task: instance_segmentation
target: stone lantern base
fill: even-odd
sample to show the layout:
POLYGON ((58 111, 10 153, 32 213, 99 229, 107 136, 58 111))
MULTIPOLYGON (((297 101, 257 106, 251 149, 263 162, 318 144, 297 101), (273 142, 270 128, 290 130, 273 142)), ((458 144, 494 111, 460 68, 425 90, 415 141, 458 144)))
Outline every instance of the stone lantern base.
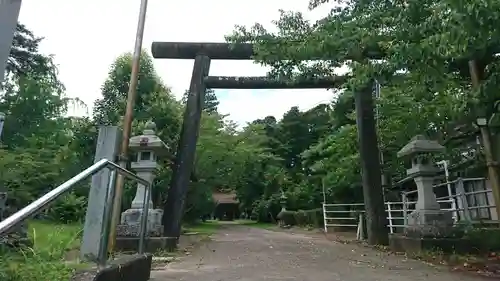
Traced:
MULTIPOLYGON (((118 251, 137 251, 139 247, 139 241, 142 213, 142 209, 128 209, 122 213, 121 222, 117 227, 116 231, 117 235, 116 242, 113 248, 118 251)), ((168 237, 163 237, 163 229, 162 220, 163 210, 159 209, 150 209, 148 213, 147 234, 146 232, 145 248, 146 252, 155 252, 159 250, 164 250, 171 251, 175 250, 177 239, 173 239, 168 237)))
POLYGON ((408 215, 408 224, 405 230, 405 235, 409 237, 432 237, 436 238, 445 237, 449 237, 453 230, 453 223, 452 212, 445 210, 424 210, 416 210, 408 215))
MULTIPOLYGON (((118 237, 139 237, 140 233, 140 229, 142 213, 142 209, 128 209, 122 213, 121 219, 121 223, 117 227, 116 233, 118 237)), ((162 221, 163 210, 159 209, 150 209, 148 212, 147 232, 146 235, 148 237, 158 237, 162 236, 163 232, 163 228, 162 221)))

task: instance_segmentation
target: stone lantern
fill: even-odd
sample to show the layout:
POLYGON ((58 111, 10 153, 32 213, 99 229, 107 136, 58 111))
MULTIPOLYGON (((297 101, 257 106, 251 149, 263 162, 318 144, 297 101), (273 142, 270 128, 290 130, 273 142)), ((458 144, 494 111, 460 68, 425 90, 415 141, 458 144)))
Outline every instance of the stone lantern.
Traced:
POLYGON ((288 199, 284 192, 282 190, 280 198, 280 204, 282 208, 281 211, 282 212, 286 211, 286 209, 287 199, 288 199))
MULTIPOLYGON (((131 137, 129 143, 129 148, 136 156, 135 161, 131 163, 131 168, 137 175, 150 183, 154 180, 156 171, 159 167, 157 160, 168 153, 168 146, 155 134, 156 124, 150 121, 146 125, 142 135, 131 137)), ((123 212, 121 218, 121 222, 117 230, 117 236, 132 236, 137 237, 140 233, 140 224, 142 211, 145 197, 146 187, 138 183, 135 196, 131 204, 131 208, 123 212)), ((163 231, 162 220, 163 210, 159 209, 153 209, 153 204, 151 200, 149 204, 147 230, 147 236, 160 237, 163 231)))
POLYGON ((397 153, 398 157, 410 158, 411 166, 407 171, 407 175, 413 178, 417 187, 418 198, 414 211, 408 215, 408 224, 405 230, 405 234, 409 236, 428 237, 441 237, 446 236, 453 225, 452 213, 441 209, 433 190, 434 180, 438 170, 430 158, 431 154, 444 151, 444 147, 435 141, 429 140, 421 135, 417 135, 397 153))

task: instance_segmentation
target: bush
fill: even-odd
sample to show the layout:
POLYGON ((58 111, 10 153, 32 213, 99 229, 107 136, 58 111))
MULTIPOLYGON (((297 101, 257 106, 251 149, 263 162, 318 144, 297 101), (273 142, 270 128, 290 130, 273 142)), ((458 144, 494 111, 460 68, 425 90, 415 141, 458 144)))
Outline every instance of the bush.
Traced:
POLYGON ((66 224, 72 223, 79 222, 83 221, 85 217, 87 206, 87 201, 85 197, 77 196, 73 193, 69 193, 56 201, 49 209, 47 215, 49 220, 56 222, 60 222, 66 224))
POLYGON ((323 227, 324 223, 322 209, 318 207, 317 209, 305 210, 279 212, 278 219, 282 220, 285 225, 309 226, 318 227, 323 227))
POLYGON ((500 251, 500 229, 477 228, 467 231, 466 236, 471 243, 473 247, 477 249, 480 252, 500 251))
POLYGON ((252 205, 252 210, 251 219, 261 222, 270 223, 274 223, 281 209, 279 202, 279 197, 271 197, 273 198, 255 201, 252 205))
POLYGON ((306 210, 300 210, 296 212, 296 219, 297 225, 306 226, 322 227, 323 225, 323 215, 321 207, 316 209, 306 210))
POLYGON ((292 211, 282 211, 277 215, 277 219, 279 219, 285 225, 296 225, 297 223, 296 217, 297 213, 298 212, 292 211))

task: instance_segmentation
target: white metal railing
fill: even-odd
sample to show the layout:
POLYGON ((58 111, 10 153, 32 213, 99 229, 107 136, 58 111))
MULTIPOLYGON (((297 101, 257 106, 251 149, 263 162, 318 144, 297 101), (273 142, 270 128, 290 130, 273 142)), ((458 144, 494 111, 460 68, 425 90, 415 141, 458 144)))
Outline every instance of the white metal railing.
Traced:
POLYGON ((114 206, 115 182, 117 173, 121 174, 125 177, 133 180, 145 186, 146 189, 140 227, 139 244, 139 254, 144 253, 147 224, 147 218, 151 193, 151 184, 147 181, 139 177, 133 173, 106 159, 102 159, 80 173, 36 200, 17 212, 10 216, 0 222, 0 236, 8 234, 11 229, 21 222, 38 213, 62 195, 70 190, 78 183, 86 179, 105 168, 111 169, 109 184, 107 188, 106 203, 103 213, 103 229, 101 230, 104 241, 99 246, 99 251, 97 259, 97 263, 101 266, 106 265, 108 254, 108 238, 110 229, 112 212, 114 206))
MULTIPOLYGON (((455 185, 454 188, 458 193, 437 198, 442 210, 446 210, 452 212, 453 219, 455 223, 466 221, 471 222, 479 222, 487 220, 494 221, 498 221, 498 215, 493 219, 492 212, 488 212, 489 216, 487 219, 479 210, 495 210, 496 206, 490 203, 487 194, 493 192, 489 189, 470 191, 465 191, 463 183, 484 181, 484 178, 469 178, 467 179, 458 179, 454 181, 436 185, 435 187, 455 185), (486 205, 469 199, 477 197, 478 194, 484 194, 486 205)), ((349 204, 323 204, 324 228, 325 233, 328 232, 328 227, 358 227, 358 235, 360 232, 360 227, 362 227, 362 215, 364 212, 364 203, 353 203, 349 204), (339 213, 339 217, 334 215, 339 213)), ((416 189, 415 191, 406 192, 402 193, 402 202, 385 202, 389 231, 392 233, 396 232, 398 228, 405 228, 408 224, 407 215, 415 210, 416 201, 410 201, 407 196, 416 193, 416 189)))
POLYGON ((356 227, 359 225, 356 221, 358 218, 358 214, 364 212, 364 203, 352 203, 348 204, 323 204, 324 229, 326 233, 328 227, 356 227), (351 223, 329 223, 333 220, 343 220, 354 221, 351 223), (335 210, 328 209, 332 207, 340 207, 342 208, 347 207, 351 208, 343 210, 339 209, 335 210), (327 214, 341 214, 341 217, 334 216, 330 216, 327 214))

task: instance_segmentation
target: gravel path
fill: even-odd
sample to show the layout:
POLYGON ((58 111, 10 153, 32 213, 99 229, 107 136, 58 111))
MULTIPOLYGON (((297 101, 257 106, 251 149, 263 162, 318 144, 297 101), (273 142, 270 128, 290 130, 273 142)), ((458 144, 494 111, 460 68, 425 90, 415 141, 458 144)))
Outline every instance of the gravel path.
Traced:
POLYGON ((392 280, 403 281, 450 281, 454 280, 469 281, 484 280, 483 278, 449 272, 445 269, 432 267, 421 262, 373 250, 362 246, 332 242, 318 237, 314 238, 306 235, 272 231, 242 226, 226 226, 213 236, 212 240, 178 261, 171 263, 166 267, 152 272, 152 281, 168 281, 172 280, 187 281, 254 281, 277 280, 320 281, 388 281, 392 280))

